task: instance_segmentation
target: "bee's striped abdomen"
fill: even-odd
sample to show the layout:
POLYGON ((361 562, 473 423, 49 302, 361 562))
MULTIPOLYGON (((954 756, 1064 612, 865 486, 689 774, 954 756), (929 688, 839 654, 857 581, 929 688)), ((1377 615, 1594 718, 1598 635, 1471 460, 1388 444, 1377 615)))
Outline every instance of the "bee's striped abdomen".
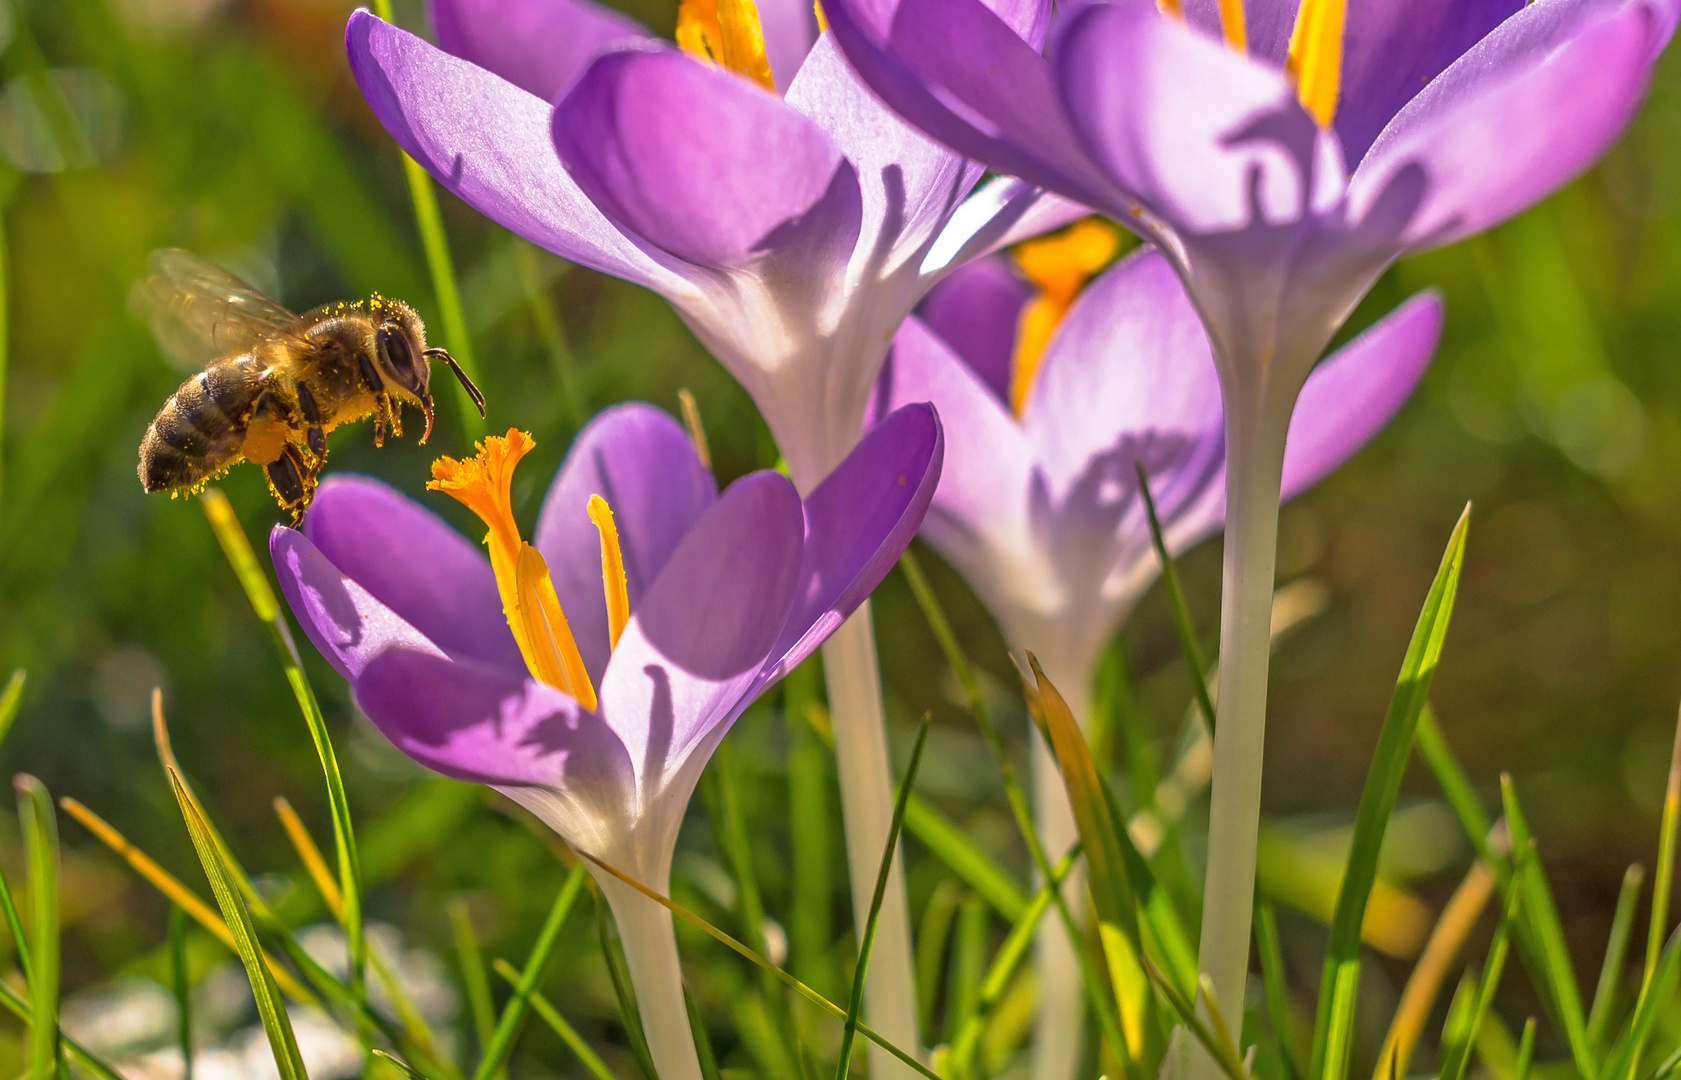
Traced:
POLYGON ((139 477, 148 492, 190 487, 217 473, 239 455, 253 403, 260 389, 261 370, 250 356, 216 363, 184 383, 165 404, 148 429, 140 447, 139 477))

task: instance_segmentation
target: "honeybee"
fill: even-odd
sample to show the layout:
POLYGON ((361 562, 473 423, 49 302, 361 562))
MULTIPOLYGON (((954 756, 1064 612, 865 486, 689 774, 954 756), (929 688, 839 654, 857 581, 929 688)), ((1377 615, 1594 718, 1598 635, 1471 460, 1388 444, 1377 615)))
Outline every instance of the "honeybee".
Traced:
POLYGON ((484 415, 485 398, 446 350, 426 347, 423 322, 409 305, 375 295, 364 301, 331 303, 296 316, 232 274, 182 249, 163 249, 152 253, 149 276, 139 283, 137 300, 147 310, 160 344, 184 364, 204 369, 181 385, 154 418, 140 445, 138 475, 146 492, 194 493, 242 459, 263 468, 270 492, 298 525, 311 501, 327 456, 327 434, 337 426, 375 415, 374 445, 382 447, 387 430, 400 438, 402 404, 418 407, 426 418, 422 444, 433 430, 434 406, 429 390, 430 360, 445 362, 484 415))

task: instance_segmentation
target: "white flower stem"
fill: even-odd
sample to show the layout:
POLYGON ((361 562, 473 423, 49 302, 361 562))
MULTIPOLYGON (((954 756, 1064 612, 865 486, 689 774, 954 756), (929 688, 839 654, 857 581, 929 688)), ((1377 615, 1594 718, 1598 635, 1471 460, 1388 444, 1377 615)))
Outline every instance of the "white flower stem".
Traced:
MULTIPOLYGON (((1276 408, 1261 395, 1226 394, 1226 426, 1228 468, 1217 713, 1199 970, 1211 980, 1214 1000, 1234 1035, 1240 1028, 1247 979, 1263 759, 1272 602, 1284 442, 1291 408, 1276 408)), ((1212 1059, 1198 1049, 1192 1075, 1201 1079, 1219 1076, 1212 1059)))
MULTIPOLYGON (((1085 1002, 1081 970, 1062 920, 1048 917, 1040 922, 1034 943, 1040 990, 1033 1051, 1034 1080, 1073 1080, 1080 1063, 1085 1002)), ((1078 840, 1078 829, 1061 774, 1043 738, 1035 734, 1031 762, 1035 818, 1046 856, 1054 865, 1078 840)), ((1037 655, 1051 681, 1063 695, 1083 731, 1087 728, 1092 677, 1088 671, 1058 670, 1059 656, 1037 655)), ((1078 920, 1084 909, 1085 878, 1079 865, 1065 878, 1062 890, 1070 910, 1078 920)))
MULTIPOLYGON (((599 872, 591 871, 608 902, 617 925, 650 1054, 660 1080, 701 1080, 702 1072, 686 1008, 680 963, 671 914, 665 907, 603 871, 599 872)), ((643 882, 654 888, 665 888, 665 882, 643 882)))
MULTIPOLYGON (((854 913, 860 936, 872 904, 875 885, 890 829, 895 794, 889 758, 878 660, 868 601, 859 607, 821 648, 834 736, 854 913)), ((878 921, 865 984, 864 1014, 866 1022, 886 1039, 908 1053, 921 1054, 908 905, 901 858, 896 851, 878 921)), ((912 1070, 872 1043, 869 1056, 870 1074, 874 1080, 914 1077, 912 1070)))

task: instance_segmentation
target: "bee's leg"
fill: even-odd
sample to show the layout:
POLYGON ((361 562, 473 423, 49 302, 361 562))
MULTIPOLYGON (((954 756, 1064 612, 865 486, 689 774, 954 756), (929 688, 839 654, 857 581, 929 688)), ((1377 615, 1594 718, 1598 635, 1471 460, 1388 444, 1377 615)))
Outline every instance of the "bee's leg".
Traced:
POLYGON ((306 442, 311 453, 318 459, 324 459, 327 452, 326 436, 322 427, 322 419, 318 405, 311 390, 305 383, 298 382, 296 388, 299 410, 303 420, 308 426, 306 433, 306 442))
POLYGON ((294 526, 300 522, 313 494, 319 474, 319 466, 306 461, 302 451, 294 444, 288 443, 275 461, 265 466, 265 473, 271 493, 282 508, 292 512, 294 526))
POLYGON ((387 400, 390 427, 394 437, 402 438, 401 411, 402 405, 400 400, 388 395, 387 400))
POLYGON ((374 439, 376 448, 382 448, 386 435, 387 419, 390 410, 389 399, 381 393, 376 399, 374 418, 374 439))

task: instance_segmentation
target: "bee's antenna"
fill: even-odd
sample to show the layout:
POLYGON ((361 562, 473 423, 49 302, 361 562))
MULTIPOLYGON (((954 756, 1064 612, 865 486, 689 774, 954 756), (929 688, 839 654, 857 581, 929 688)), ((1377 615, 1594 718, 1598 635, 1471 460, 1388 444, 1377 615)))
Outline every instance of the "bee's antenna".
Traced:
POLYGON ((429 348, 423 353, 427 358, 441 360, 449 366, 455 376, 470 396, 482 417, 487 416, 485 396, 467 375, 453 356, 445 348, 429 348))

